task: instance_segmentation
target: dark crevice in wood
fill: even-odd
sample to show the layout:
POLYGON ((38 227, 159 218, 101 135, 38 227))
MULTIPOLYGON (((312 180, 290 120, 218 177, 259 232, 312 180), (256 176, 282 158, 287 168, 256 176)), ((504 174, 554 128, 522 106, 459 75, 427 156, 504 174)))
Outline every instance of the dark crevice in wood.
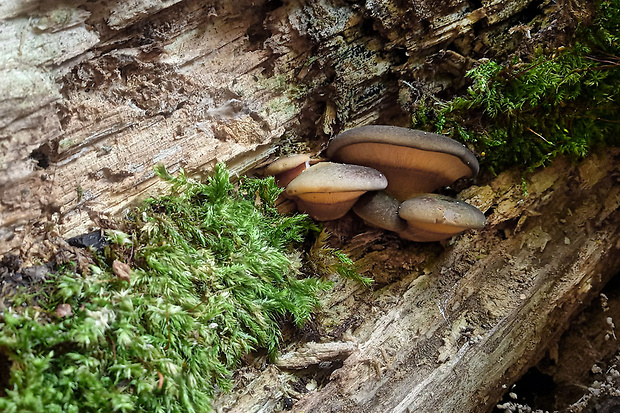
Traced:
POLYGON ((542 0, 531 1, 527 7, 520 12, 515 15, 513 19, 518 23, 522 24, 526 24, 530 22, 541 15, 542 9, 548 1, 542 0))
POLYGON ((268 1, 253 13, 256 15, 255 22, 248 28, 246 32, 248 39, 252 46, 250 50, 262 49, 264 47, 264 43, 272 34, 270 28, 266 26, 269 14, 283 5, 282 1, 278 0, 271 0, 273 1, 268 1))
MULTIPOLYGON (((570 326, 562 335, 557 344, 553 343, 541 361, 534 366, 507 391, 500 403, 513 402, 528 406, 533 410, 556 411, 588 411, 580 401, 596 380, 604 379, 608 370, 617 360, 617 339, 613 338, 612 328, 607 321, 609 317, 615 325, 620 314, 620 273, 616 273, 605 285, 598 296, 595 296, 587 306, 573 317, 570 326), (601 366, 601 373, 594 374, 592 369, 593 365, 601 366)), ((503 411, 495 408, 496 413, 503 411)))
POLYGON ((29 158, 35 161, 38 168, 46 169, 50 166, 51 158, 51 148, 49 144, 45 143, 38 148, 34 150, 30 153, 29 158))

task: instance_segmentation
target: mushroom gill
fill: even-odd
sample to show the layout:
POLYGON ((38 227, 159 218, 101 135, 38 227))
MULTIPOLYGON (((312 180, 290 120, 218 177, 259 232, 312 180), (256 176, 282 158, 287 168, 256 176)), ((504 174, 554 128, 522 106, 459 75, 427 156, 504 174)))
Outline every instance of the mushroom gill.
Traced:
POLYGON ((441 241, 469 229, 482 229, 486 223, 486 218, 482 212, 475 207, 465 202, 454 199, 447 196, 436 194, 424 194, 412 198, 402 203, 399 209, 399 216, 407 222, 407 229, 399 233, 402 238, 422 242, 441 241))
POLYGON ((386 191, 401 201, 420 193, 427 193, 452 183, 460 178, 476 176, 480 167, 473 153, 462 144, 445 136, 428 132, 392 126, 370 125, 348 130, 334 137, 327 147, 327 156, 336 161, 372 167, 385 175, 389 183, 386 191))

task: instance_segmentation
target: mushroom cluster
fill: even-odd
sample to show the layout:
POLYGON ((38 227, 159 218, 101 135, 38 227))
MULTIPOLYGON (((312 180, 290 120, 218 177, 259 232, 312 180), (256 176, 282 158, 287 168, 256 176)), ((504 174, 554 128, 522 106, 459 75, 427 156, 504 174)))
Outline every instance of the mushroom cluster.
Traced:
POLYGON ((472 205, 432 192, 461 178, 471 178, 478 174, 479 166, 474 154, 462 144, 445 136, 416 130, 392 126, 371 125, 350 129, 334 137, 329 143, 326 153, 331 162, 320 162, 310 167, 308 155, 296 155, 280 159, 265 169, 265 175, 275 175, 277 184, 285 189, 285 196, 295 201, 299 209, 319 221, 335 220, 343 216, 351 209, 369 225, 395 232, 402 238, 423 242, 444 240, 468 229, 482 229, 486 222, 484 214, 472 205))

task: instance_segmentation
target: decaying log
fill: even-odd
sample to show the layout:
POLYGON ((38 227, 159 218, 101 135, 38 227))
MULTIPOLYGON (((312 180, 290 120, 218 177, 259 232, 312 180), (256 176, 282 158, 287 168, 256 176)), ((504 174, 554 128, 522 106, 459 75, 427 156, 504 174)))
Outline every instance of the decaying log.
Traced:
MULTIPOLYGON (((440 1, 423 0, 372 2, 362 5, 334 0, 311 2, 242 1, 232 2, 113 0, 107 2, 8 0, 0 4, 0 144, 2 148, 0 163, 0 253, 11 249, 30 250, 32 234, 51 227, 69 237, 105 225, 108 217, 118 216, 135 201, 160 192, 165 186, 153 176, 153 165, 163 162, 172 173, 182 167, 191 174, 206 175, 217 161, 224 161, 236 172, 247 170, 275 152, 279 143, 306 142, 285 146, 285 151, 298 146, 316 153, 329 136, 347 127, 371 123, 408 125, 408 109, 422 94, 430 94, 464 85, 463 75, 477 57, 508 52, 529 43, 535 44, 538 33, 534 28, 529 39, 510 28, 532 14, 527 9, 532 0, 492 0, 474 4, 466 0, 440 1)), ((579 9, 548 3, 539 10, 537 25, 549 48, 570 34, 570 26, 588 18, 588 8, 579 9)))
MULTIPOLYGON (((577 23, 589 19, 589 2, 512 0, 407 0, 358 3, 338 0, 205 2, 196 0, 110 0, 105 2, 6 0, 0 6, 0 254, 11 251, 35 257, 46 232, 70 236, 106 225, 134 203, 167 187, 154 177, 153 166, 163 162, 172 173, 183 167, 192 175, 206 175, 216 162, 225 161, 236 174, 250 169, 277 153, 302 149, 317 154, 330 136, 348 127, 372 123, 409 125, 410 109, 421 96, 452 92, 465 84, 463 76, 479 57, 500 56, 544 43, 550 49, 563 43, 577 23)), ((364 226, 350 217, 329 225, 335 242, 357 260, 365 273, 377 279, 379 287, 370 290, 347 282, 326 295, 315 336, 320 343, 290 344, 277 365, 253 361, 237 372, 235 391, 219 396, 215 407, 223 412, 277 411, 293 404, 296 411, 480 411, 492 407, 506 387, 537 361, 583 303, 588 301, 620 266, 618 151, 608 151, 574 165, 563 159, 527 178, 527 195, 523 190, 520 171, 510 171, 463 191, 459 196, 486 211, 490 223, 484 231, 459 236, 446 246, 416 244, 364 226)))
MULTIPOLYGON (((489 214, 488 227, 479 233, 461 235, 440 252, 433 246, 400 241, 388 235, 370 243, 356 244, 355 238, 365 238, 365 234, 358 235, 343 246, 372 256, 373 270, 384 265, 384 271, 402 261, 392 276, 400 278, 375 291, 365 291, 361 288, 342 287, 326 294, 323 325, 332 326, 324 336, 354 343, 358 347, 331 376, 324 388, 304 394, 285 374, 265 389, 266 380, 259 375, 251 386, 245 383, 230 395, 222 395, 219 401, 221 411, 274 411, 273 402, 283 395, 301 399, 292 410, 302 412, 329 412, 344 411, 367 412, 477 412, 490 410, 510 385, 541 358, 550 345, 558 339, 575 313, 597 295, 602 287, 620 268, 620 190, 619 179, 620 150, 608 154, 591 156, 576 166, 563 159, 527 178, 527 195, 522 190, 520 173, 514 171, 501 174, 488 185, 471 187, 461 193, 461 197, 489 214), (346 336, 342 334, 342 326, 348 329, 346 336), (383 249, 373 250, 379 244, 383 249)), ((264 374, 273 375, 273 369, 264 374)))

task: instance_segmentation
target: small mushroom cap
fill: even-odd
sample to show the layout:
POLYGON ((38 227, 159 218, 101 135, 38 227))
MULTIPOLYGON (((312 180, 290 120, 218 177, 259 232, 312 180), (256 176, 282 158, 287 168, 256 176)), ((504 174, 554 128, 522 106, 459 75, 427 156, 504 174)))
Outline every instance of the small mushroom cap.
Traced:
POLYGON ((297 154, 280 158, 265 168, 264 175, 269 176, 274 176, 277 184, 283 188, 287 186, 290 181, 296 177, 309 166, 310 155, 304 154, 297 154))
POLYGON ((282 157, 275 161, 265 168, 264 173, 265 175, 270 176, 287 171, 307 162, 311 157, 307 154, 296 154, 293 155, 282 157))
POLYGON ((437 241, 449 238, 468 229, 482 229, 486 223, 486 219, 483 213, 475 207, 462 201, 438 194, 423 194, 410 199, 402 203, 399 209, 399 216, 407 221, 408 225, 407 230, 400 233, 401 237, 417 241, 437 241))
POLYGON ((286 192, 292 196, 299 196, 300 194, 318 192, 339 192, 379 190, 384 189, 387 185, 387 181, 384 175, 375 169, 368 167, 356 165, 343 164, 328 162, 322 162, 310 167, 291 182, 287 187, 286 192))
POLYGON ((362 166, 322 162, 307 169, 296 178, 291 181, 286 189, 287 196, 296 200, 300 209, 306 212, 315 219, 320 221, 337 219, 343 216, 353 205, 361 195, 368 191, 380 190, 386 188, 387 181, 384 175, 374 169, 362 166))
POLYGON ((392 196, 383 191, 370 192, 363 195, 353 207, 353 211, 369 225, 380 228, 396 232, 401 232, 407 230, 407 222, 403 219, 399 217, 398 212, 400 206, 400 202, 392 196))
POLYGON ((327 148, 327 156, 336 161, 368 166, 376 169, 386 175, 389 185, 386 191, 402 201, 420 193, 427 193, 450 184, 460 178, 476 176, 479 170, 479 165, 473 153, 462 144, 445 136, 427 132, 393 126, 369 125, 348 130, 334 137, 327 148))

